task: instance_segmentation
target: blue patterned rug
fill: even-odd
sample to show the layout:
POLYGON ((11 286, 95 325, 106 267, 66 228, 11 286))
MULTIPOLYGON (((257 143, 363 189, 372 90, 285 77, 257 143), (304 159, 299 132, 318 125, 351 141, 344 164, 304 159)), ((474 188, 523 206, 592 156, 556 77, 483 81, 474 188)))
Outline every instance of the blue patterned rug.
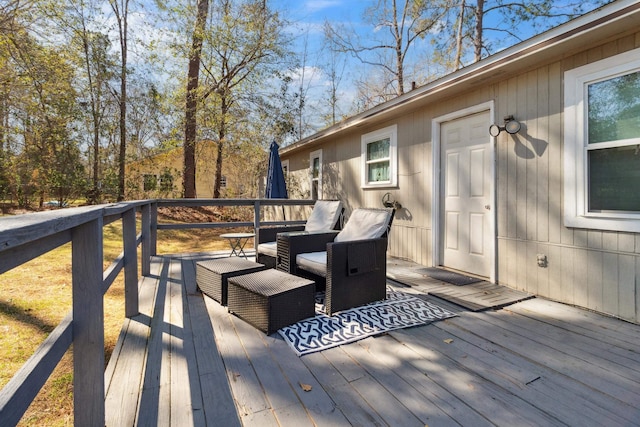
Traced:
POLYGON ((283 328, 277 331, 299 356, 327 349, 359 340, 370 336, 397 329, 421 325, 455 316, 455 314, 436 305, 405 293, 388 289, 386 300, 340 312, 330 317, 325 314, 323 301, 316 297, 316 316, 283 328))

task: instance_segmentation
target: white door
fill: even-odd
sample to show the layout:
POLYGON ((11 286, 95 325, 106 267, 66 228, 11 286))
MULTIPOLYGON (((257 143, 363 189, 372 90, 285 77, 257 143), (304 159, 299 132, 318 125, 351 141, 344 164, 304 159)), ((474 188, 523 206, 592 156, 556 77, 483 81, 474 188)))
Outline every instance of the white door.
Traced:
POLYGON ((493 228, 491 224, 492 194, 492 162, 491 141, 488 131, 491 116, 488 111, 443 123, 441 127, 441 217, 441 258, 443 266, 489 278, 491 274, 493 228))

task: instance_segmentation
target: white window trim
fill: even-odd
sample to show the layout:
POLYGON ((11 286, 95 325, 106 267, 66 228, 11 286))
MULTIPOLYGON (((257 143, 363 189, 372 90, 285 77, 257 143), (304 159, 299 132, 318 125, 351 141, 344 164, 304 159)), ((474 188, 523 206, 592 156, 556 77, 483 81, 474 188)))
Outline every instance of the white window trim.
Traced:
POLYGON ((398 169, 397 146, 397 125, 393 125, 362 135, 361 140, 361 184, 362 188, 373 188, 398 187, 398 169), (390 167, 390 181, 368 182, 367 169, 366 149, 368 144, 386 138, 390 138, 390 151, 389 155, 390 167))
POLYGON ((313 189, 313 180, 314 182, 313 173, 313 160, 318 157, 319 161, 319 172, 317 180, 318 180, 318 199, 323 199, 322 191, 323 173, 323 162, 322 149, 320 149, 310 153, 309 180, 310 186, 309 197, 310 199, 314 198, 312 193, 313 189))
POLYGON ((589 212, 587 195, 588 172, 586 167, 588 159, 584 144, 586 128, 585 111, 586 88, 588 83, 609 79, 621 75, 640 70, 640 49, 636 49, 573 69, 565 72, 564 77, 565 95, 564 102, 564 225, 570 227, 619 231, 640 232, 640 213, 589 212))

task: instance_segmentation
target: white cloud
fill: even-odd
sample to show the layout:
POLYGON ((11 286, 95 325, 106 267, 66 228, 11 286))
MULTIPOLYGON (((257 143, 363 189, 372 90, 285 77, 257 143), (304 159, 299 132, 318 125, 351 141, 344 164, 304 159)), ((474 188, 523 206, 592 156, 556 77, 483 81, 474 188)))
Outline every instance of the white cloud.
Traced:
POLYGON ((330 8, 340 6, 343 2, 339 0, 310 0, 305 3, 305 8, 308 12, 313 13, 330 8))

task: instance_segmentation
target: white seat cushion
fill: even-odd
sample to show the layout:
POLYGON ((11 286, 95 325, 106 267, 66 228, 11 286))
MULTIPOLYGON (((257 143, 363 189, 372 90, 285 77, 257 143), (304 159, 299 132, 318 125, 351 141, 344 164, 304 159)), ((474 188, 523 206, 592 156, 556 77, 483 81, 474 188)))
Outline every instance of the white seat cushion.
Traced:
MULTIPOLYGON (((342 203, 339 201, 332 201, 318 200, 314 205, 312 212, 305 226, 305 231, 310 232, 314 232, 329 231, 333 230, 342 212, 342 203)), ((277 241, 260 243, 257 248, 258 253, 273 257, 277 257, 277 241)))
POLYGON ((372 239, 381 237, 386 232, 390 222, 391 216, 391 211, 382 209, 370 209, 360 208, 354 210, 343 229, 339 232, 335 239, 336 242, 347 241, 372 239))
POLYGON ((300 254, 296 256, 296 263, 298 267, 304 270, 309 271, 322 277, 326 277, 327 255, 327 251, 317 252, 306 253, 300 254))
POLYGON ((273 241, 275 242, 269 242, 263 243, 258 245, 257 252, 274 258, 277 256, 277 242, 273 241))
POLYGON ((332 230, 337 222, 342 211, 342 205, 340 201, 333 201, 317 200, 305 225, 305 231, 312 232, 327 231, 332 230))

